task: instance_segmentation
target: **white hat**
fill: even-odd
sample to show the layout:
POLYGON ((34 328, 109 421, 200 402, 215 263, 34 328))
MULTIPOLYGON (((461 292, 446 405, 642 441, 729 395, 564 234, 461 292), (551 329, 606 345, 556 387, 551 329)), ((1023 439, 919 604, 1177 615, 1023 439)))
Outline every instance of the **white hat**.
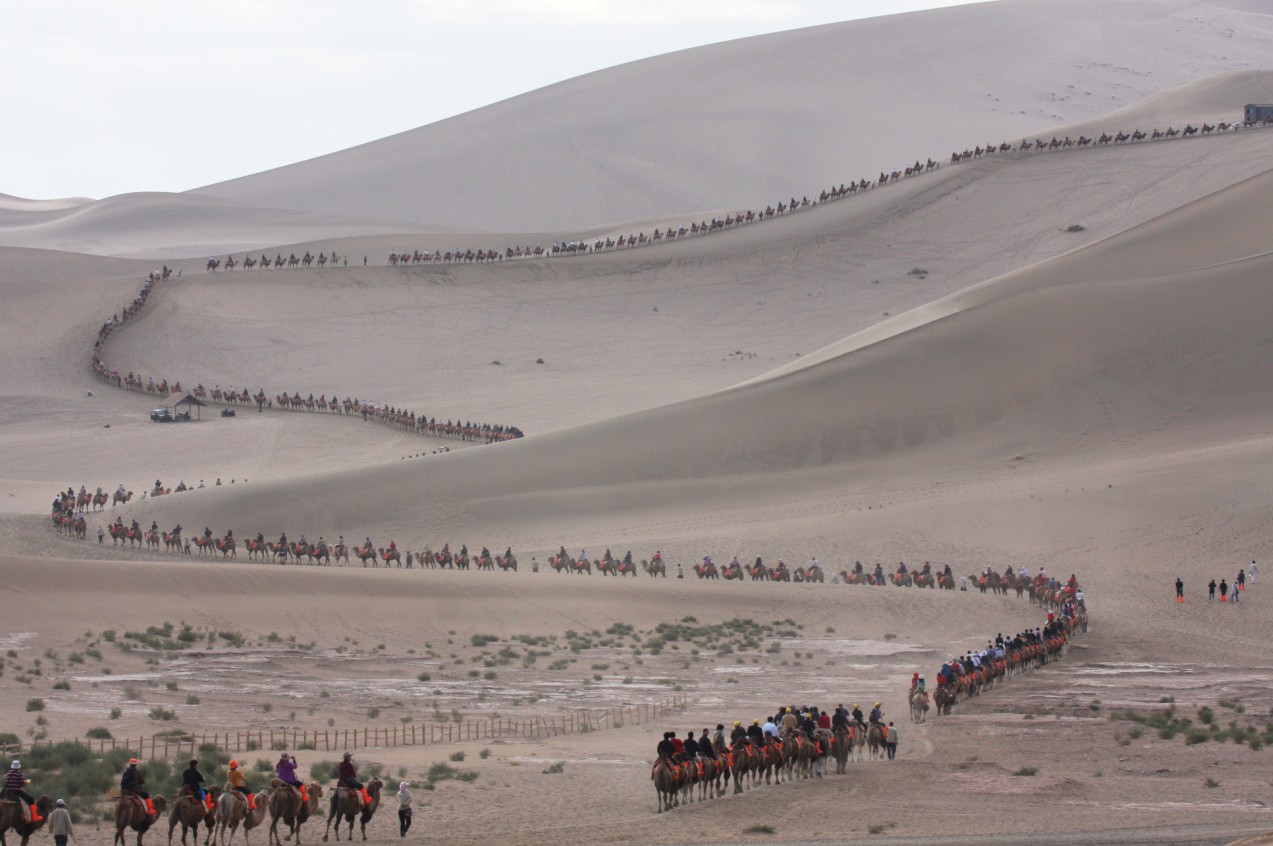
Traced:
POLYGON ((61 807, 65 807, 66 804, 64 799, 58 798, 60 799, 57 799, 55 805, 61 807))
POLYGON ((21 767, 20 760, 14 759, 11 764, 11 768, 15 769, 19 769, 21 767))

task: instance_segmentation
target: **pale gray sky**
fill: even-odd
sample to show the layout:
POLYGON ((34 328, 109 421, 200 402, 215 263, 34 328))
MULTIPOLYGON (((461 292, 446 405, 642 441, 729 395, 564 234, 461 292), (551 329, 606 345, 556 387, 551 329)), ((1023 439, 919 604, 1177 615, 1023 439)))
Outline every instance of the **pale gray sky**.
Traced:
POLYGON ((137 191, 178 191, 306 159, 410 129, 601 68, 685 48, 752 35, 843 20, 957 5, 966 0, 360 0, 42 0, 1 3, 0 98, 6 130, 0 134, 0 193, 27 197, 104 196, 137 191))

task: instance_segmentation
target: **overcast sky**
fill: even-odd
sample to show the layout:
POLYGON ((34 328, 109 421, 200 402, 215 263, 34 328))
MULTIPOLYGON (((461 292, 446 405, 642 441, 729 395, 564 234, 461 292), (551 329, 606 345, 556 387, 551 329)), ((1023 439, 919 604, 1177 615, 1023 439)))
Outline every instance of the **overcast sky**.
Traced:
POLYGON ((964 0, 167 0, 0 0, 0 101, 6 110, 0 140, 0 193, 26 197, 105 196, 136 191, 178 191, 295 162, 403 131, 601 68, 685 48, 753 35, 831 22, 961 4, 964 0))

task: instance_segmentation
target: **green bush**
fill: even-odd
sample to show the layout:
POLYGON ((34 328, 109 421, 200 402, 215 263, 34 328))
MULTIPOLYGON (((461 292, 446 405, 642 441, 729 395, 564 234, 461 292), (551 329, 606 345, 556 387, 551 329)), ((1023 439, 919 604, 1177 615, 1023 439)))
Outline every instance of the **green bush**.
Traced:
POLYGON ((113 736, 109 730, 104 727, 95 727, 89 729, 86 733, 86 737, 93 739, 97 739, 101 740, 112 739, 113 736))
POLYGON ((43 711, 45 707, 45 701, 40 698, 32 698, 27 700, 25 710, 28 712, 43 711))

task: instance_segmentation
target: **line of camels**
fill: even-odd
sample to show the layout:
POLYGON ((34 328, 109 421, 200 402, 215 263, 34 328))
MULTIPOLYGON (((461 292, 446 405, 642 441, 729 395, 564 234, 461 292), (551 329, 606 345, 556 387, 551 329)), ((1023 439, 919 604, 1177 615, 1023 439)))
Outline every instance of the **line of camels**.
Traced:
MULTIPOLYGON (((723 217, 672 224, 646 232, 627 233, 614 237, 557 241, 550 246, 512 245, 501 250, 491 249, 454 248, 446 250, 412 249, 391 251, 387 258, 388 266, 398 267, 440 263, 480 263, 573 256, 627 249, 704 235, 783 216, 788 213, 811 208, 938 169, 942 164, 933 158, 889 171, 881 171, 877 179, 864 178, 822 189, 813 196, 791 197, 760 209, 732 212, 723 217)), ((1094 137, 1034 138, 1015 143, 1005 141, 952 152, 948 163, 953 165, 992 155, 1034 151, 1041 152, 1203 136, 1248 128, 1273 126, 1273 117, 1258 121, 1187 124, 1181 129, 1176 128, 1107 132, 1094 137)), ((263 254, 258 262, 247 255, 239 262, 231 255, 224 260, 225 268, 310 267, 315 261, 320 268, 328 262, 325 254, 314 257, 308 251, 300 259, 293 253, 286 260, 278 253, 273 261, 263 254)), ((211 257, 206 268, 210 271, 217 270, 224 262, 211 257)), ((338 259, 334 250, 329 260, 334 267, 338 259)), ((347 255, 341 266, 348 266, 347 255)))
MULTIPOLYGON (((168 810, 168 842, 171 846, 175 829, 180 825, 182 846, 186 846, 188 835, 197 846, 200 827, 206 827, 204 846, 209 846, 215 838, 219 846, 232 846, 235 834, 242 829, 244 844, 250 844, 250 832, 264 825, 268 813, 269 818, 268 843, 281 846, 284 839, 300 844, 301 826, 320 811, 324 788, 313 781, 305 786, 305 794, 273 777, 268 788, 253 794, 253 807, 227 785, 222 789, 214 786, 207 789, 207 802, 186 791, 178 794, 169 809, 167 798, 161 795, 150 799, 151 810, 143 800, 133 795, 122 795, 116 800, 112 815, 115 832, 113 846, 125 846, 125 831, 136 832, 136 846, 142 846, 144 837, 168 810), (288 830, 286 836, 280 840, 280 823, 288 830)), ((364 785, 371 803, 363 803, 352 789, 337 787, 330 798, 323 841, 327 842, 333 829, 339 842, 341 824, 347 825, 346 839, 351 840, 354 821, 359 821, 362 840, 367 840, 366 827, 379 808, 383 786, 381 779, 372 779, 364 785)), ((21 846, 27 846, 29 838, 44 825, 53 808, 53 798, 41 794, 33 805, 40 818, 31 823, 19 818, 16 803, 0 802, 0 846, 5 846, 4 832, 11 829, 21 837, 21 846)))
MULTIPOLYGON (((342 401, 335 395, 303 398, 298 391, 289 396, 286 392, 270 398, 262 388, 254 395, 247 390, 221 390, 219 385, 210 390, 198 383, 190 392, 200 402, 221 404, 229 407, 256 404, 258 409, 278 407, 285 410, 353 415, 417 435, 490 444, 524 438, 524 432, 517 426, 456 420, 440 421, 436 418, 384 404, 346 398, 342 401)), ((171 277, 172 271, 165 265, 161 270, 148 275, 139 294, 123 309, 103 323, 94 344, 91 364, 96 375, 115 387, 149 394, 160 399, 185 393, 181 382, 144 376, 131 371, 124 375, 109 366, 104 357, 106 344, 116 330, 139 317, 156 284, 171 277)))
MULTIPOLYGON (((848 720, 844 725, 816 730, 812 739, 799 730, 789 731, 781 738, 771 735, 757 739, 736 726, 731 742, 712 743, 712 754, 690 760, 683 754, 659 757, 653 764, 650 777, 657 794, 657 813, 691 803, 725 796, 732 779, 734 795, 743 794, 745 786, 753 787, 822 777, 826 772, 828 758, 835 761, 837 775, 847 774, 849 761, 884 757, 885 726, 848 720)), ((976 696, 1015 676, 1034 670, 1064 656, 1070 638, 1087 630, 1085 613, 1082 619, 1061 618, 1052 637, 1008 651, 1003 659, 986 660, 984 668, 961 678, 959 685, 939 688, 936 693, 937 713, 949 715, 959 695, 976 696)), ((929 708, 927 693, 914 687, 907 695, 912 721, 922 722, 929 708)))

